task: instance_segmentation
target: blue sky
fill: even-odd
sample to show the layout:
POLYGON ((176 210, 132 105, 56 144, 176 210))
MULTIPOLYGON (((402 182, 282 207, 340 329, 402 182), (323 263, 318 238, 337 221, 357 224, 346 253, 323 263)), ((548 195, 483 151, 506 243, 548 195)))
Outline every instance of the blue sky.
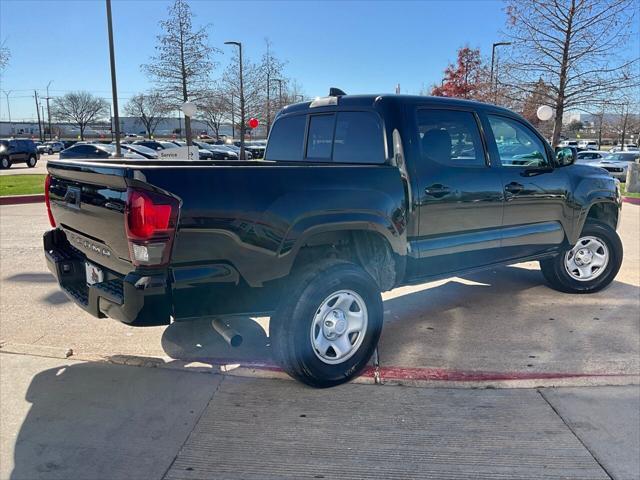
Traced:
MULTIPOLYGON (((446 64, 454 60, 457 48, 465 44, 479 48, 489 56, 492 42, 500 40, 505 21, 502 2, 498 0, 389 2, 385 1, 331 2, 208 1, 191 0, 195 26, 208 25, 210 45, 221 48, 224 54, 217 57, 220 64, 213 76, 219 76, 232 52, 222 43, 227 40, 242 40, 245 54, 258 61, 264 50, 264 38, 268 37, 276 54, 287 61, 286 75, 298 80, 307 96, 326 95, 330 86, 337 86, 349 93, 392 92, 398 82, 403 93, 419 93, 422 87, 439 82, 446 64)), ((8 119, 4 91, 10 91, 11 115, 13 120, 36 118, 33 88, 43 95, 48 82, 52 80, 50 95, 57 96, 73 90, 87 90, 106 98, 110 97, 110 80, 105 5, 103 0, 48 1, 0 0, 0 38, 11 51, 11 61, 1 78, 0 119, 8 119)), ((120 103, 151 86, 139 67, 153 54, 159 28, 158 21, 166 17, 170 0, 114 0, 112 5, 120 103)))

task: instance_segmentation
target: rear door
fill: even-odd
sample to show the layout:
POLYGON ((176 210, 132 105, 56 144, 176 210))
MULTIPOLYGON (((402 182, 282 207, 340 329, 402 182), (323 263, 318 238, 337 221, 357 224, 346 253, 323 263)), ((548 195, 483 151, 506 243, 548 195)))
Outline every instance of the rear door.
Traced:
POLYGON ((26 162, 27 156, 26 158, 26 153, 23 146, 21 141, 17 140, 9 140, 9 156, 12 163, 22 163, 26 162))
POLYGON ((570 226, 573 214, 567 203, 570 188, 569 179, 565 169, 556 168, 552 153, 538 133, 516 118, 489 113, 486 117, 486 128, 490 151, 497 164, 505 197, 502 249, 503 260, 518 258, 534 255, 556 248, 565 238, 564 230, 570 226))
POLYGON ((414 194, 418 203, 419 237, 411 241, 411 252, 409 264, 410 275, 415 278, 436 275, 493 263, 499 251, 502 221, 503 195, 499 171, 491 165, 482 134, 480 119, 473 110, 418 107, 415 113, 415 137, 419 153, 413 167, 417 174, 418 188, 414 194))

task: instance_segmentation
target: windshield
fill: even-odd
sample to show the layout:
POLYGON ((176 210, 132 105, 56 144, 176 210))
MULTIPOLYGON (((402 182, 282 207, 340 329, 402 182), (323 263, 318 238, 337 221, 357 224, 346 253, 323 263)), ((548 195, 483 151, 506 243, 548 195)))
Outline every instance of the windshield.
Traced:
POLYGON ((638 158, 638 155, 633 153, 615 153, 613 154, 608 155, 602 160, 612 162, 618 162, 623 161, 630 162, 635 161, 636 158, 638 158))

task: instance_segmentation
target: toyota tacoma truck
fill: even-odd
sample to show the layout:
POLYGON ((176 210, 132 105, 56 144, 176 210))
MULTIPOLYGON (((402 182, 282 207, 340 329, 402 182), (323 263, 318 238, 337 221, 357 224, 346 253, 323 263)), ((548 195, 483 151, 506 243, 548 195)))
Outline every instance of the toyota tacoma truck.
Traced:
POLYGON ((131 325, 158 325, 203 318, 221 319, 228 315, 269 315, 272 355, 289 375, 314 387, 327 387, 349 380, 365 366, 375 350, 383 325, 382 291, 522 261, 539 261, 543 277, 553 289, 576 294, 596 292, 610 284, 621 266, 623 250, 616 231, 621 204, 618 182, 601 169, 575 164, 572 149, 553 149, 525 119, 509 110, 485 104, 454 99, 396 95, 347 95, 335 90, 326 97, 285 107, 276 117, 263 161, 64 160, 47 162, 46 205, 52 229, 43 236, 47 265, 68 297, 95 317, 110 317, 131 325))

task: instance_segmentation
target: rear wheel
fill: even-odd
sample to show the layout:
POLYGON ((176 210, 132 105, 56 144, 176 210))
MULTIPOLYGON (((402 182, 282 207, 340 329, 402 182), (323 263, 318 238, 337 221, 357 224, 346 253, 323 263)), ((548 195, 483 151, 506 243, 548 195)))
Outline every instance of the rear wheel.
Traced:
POLYGON ((594 293, 608 286, 616 276, 621 266, 623 255, 623 246, 617 233, 610 225, 597 221, 590 220, 586 222, 580 237, 574 246, 566 248, 560 255, 540 262, 541 270, 545 278, 551 287, 557 290, 568 293, 594 293))
POLYGON ((290 286, 271 320, 270 334, 272 347, 276 360, 289 375, 302 382, 315 387, 330 387, 350 380, 364 368, 374 352, 382 329, 383 313, 381 296, 377 285, 368 273, 355 264, 339 260, 327 260, 309 265, 292 276, 290 286))
POLYGON ((11 161, 7 158, 5 157, 0 160, 0 168, 5 169, 7 169, 11 167, 11 161))
POLYGON ((35 167, 37 162, 37 158, 33 155, 32 155, 28 158, 27 163, 27 164, 29 168, 33 168, 35 167))

